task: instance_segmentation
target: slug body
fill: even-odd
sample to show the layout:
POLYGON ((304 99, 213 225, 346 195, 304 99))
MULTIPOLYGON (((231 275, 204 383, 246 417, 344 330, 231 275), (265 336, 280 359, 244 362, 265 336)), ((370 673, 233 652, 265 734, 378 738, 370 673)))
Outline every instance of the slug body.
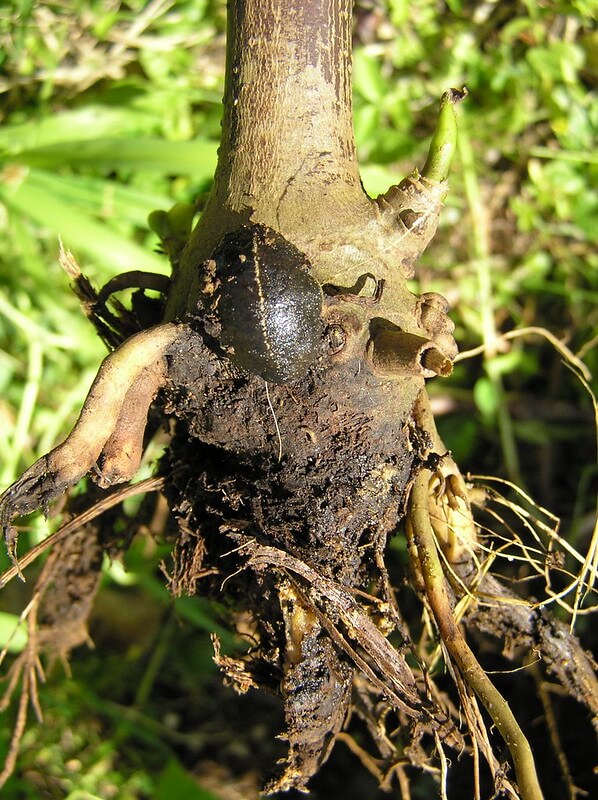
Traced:
POLYGON ((273 383, 286 383, 302 379, 320 353, 322 334, 322 289, 309 273, 309 262, 306 256, 274 230, 263 225, 251 224, 226 234, 207 263, 208 271, 212 273, 208 284, 208 322, 226 356, 238 366, 273 383))

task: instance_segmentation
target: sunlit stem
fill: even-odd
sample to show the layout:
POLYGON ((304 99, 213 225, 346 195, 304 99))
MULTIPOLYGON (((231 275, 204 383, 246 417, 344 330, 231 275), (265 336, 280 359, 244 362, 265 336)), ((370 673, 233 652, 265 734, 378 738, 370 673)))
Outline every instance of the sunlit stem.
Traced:
POLYGON ((429 515, 429 485, 432 475, 429 470, 423 470, 417 477, 412 488, 410 500, 408 533, 412 540, 408 545, 417 552, 418 564, 425 590, 425 594, 445 648, 461 672, 463 677, 487 710, 508 747, 514 764, 518 785, 522 800, 543 800, 529 743, 505 700, 492 683, 478 662, 465 640, 455 620, 447 590, 447 586, 429 515))

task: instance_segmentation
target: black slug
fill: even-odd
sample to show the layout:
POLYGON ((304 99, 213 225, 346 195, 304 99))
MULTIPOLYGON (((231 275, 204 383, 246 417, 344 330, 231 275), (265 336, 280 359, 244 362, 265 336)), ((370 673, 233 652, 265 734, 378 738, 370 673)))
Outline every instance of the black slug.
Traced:
POLYGON ((319 354, 322 334, 322 291, 319 284, 309 273, 309 262, 306 256, 277 232, 265 225, 250 224, 226 234, 210 258, 213 275, 211 299, 208 315, 216 323, 214 327, 219 343, 231 361, 251 373, 275 383, 285 383, 302 379, 319 354))

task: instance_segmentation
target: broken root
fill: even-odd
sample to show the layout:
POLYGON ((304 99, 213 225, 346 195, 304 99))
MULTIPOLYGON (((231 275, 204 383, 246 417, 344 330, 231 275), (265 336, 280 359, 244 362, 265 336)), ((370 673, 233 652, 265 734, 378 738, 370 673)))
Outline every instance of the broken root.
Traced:
POLYGON ((164 354, 180 334, 181 328, 173 324, 163 324, 133 336, 105 359, 91 388, 77 422, 66 440, 36 462, 0 496, 0 529, 5 535, 8 551, 17 566, 17 529, 10 525, 11 519, 42 507, 46 512, 49 502, 91 472, 101 488, 130 480, 138 469, 143 447, 143 436, 150 404, 165 381, 167 372, 164 354))

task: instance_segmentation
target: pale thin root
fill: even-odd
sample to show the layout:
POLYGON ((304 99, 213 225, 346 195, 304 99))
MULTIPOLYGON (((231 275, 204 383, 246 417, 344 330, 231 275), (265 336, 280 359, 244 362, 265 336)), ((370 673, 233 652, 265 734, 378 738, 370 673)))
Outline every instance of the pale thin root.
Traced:
MULTIPOLYGON (((41 710, 37 688, 37 670, 41 669, 37 652, 37 615, 41 593, 36 591, 28 607, 28 624, 29 638, 26 648, 12 665, 9 674, 8 685, 0 703, 0 711, 4 712, 7 708, 20 679, 22 679, 21 689, 15 722, 4 763, 0 772, 0 788, 2 788, 14 771, 19 751, 19 746, 25 730, 27 718, 27 709, 30 701, 39 722, 41 719, 41 710)), ((43 670, 41 674, 43 680, 43 670)))
POLYGON ((583 793, 575 786, 569 766, 567 757, 562 746, 558 723, 555 716, 553 707, 545 681, 536 663, 531 665, 533 676, 536 682, 539 697, 543 706, 544 714, 552 746, 558 761, 562 776, 567 787, 568 800, 576 800, 577 795, 583 793))
POLYGON ((29 695, 28 677, 24 674, 23 677, 23 684, 18 706, 16 721, 14 726, 7 753, 2 770, 0 772, 0 788, 2 788, 14 770, 19 751, 19 745, 23 736, 26 724, 29 695))
MULTIPOLYGON (((508 332, 496 337, 495 341, 507 341, 528 336, 539 336, 545 339, 556 349, 563 359, 564 363, 574 374, 588 393, 593 403, 596 444, 598 449, 598 400, 590 385, 592 377, 590 371, 581 359, 577 356, 562 342, 549 331, 540 327, 533 326, 508 332)), ((570 625, 572 631, 577 617, 581 612, 581 605, 590 590, 598 580, 598 513, 589 547, 580 571, 571 613, 572 617, 570 625)), ((483 353, 488 349, 486 343, 478 347, 460 354, 453 360, 457 362, 483 353)))
MULTIPOLYGON (((561 591, 555 592, 551 589, 549 570, 546 564, 540 573, 539 564, 532 558, 527 559, 538 573, 544 576, 548 598, 537 603, 538 607, 555 602, 571 614, 571 630, 577 616, 594 613, 596 608, 581 608, 581 604, 590 591, 595 591, 596 581, 598 573, 598 521, 595 529, 586 556, 582 556, 558 531, 560 520, 546 509, 538 505, 521 489, 507 480, 488 476, 468 476, 470 480, 500 483, 507 486, 538 512, 546 517, 551 524, 547 524, 541 519, 517 503, 508 500, 493 488, 485 487, 486 498, 508 509, 515 514, 540 545, 545 548, 537 531, 547 536, 549 550, 544 549, 546 554, 554 544, 582 565, 579 572, 576 576, 561 567, 560 573, 570 576, 571 580, 561 591), (566 603, 562 599, 575 590, 575 596, 572 604, 566 603)), ((486 510, 513 532, 502 518, 486 506, 486 510)), ((518 537, 515 538, 524 551, 532 552, 533 548, 526 548, 518 537)), ((519 557, 509 556, 515 560, 519 557)), ((495 536, 495 531, 489 531, 495 536)))
MULTIPOLYGON (((35 604, 35 598, 32 598, 28 603, 21 613, 17 622, 15 623, 14 628, 10 635, 7 639, 3 649, 0 653, 0 665, 3 663, 9 651, 9 648, 16 634, 23 622, 27 619, 35 604)), ((0 586, 2 585, 0 581, 0 586)))
POLYGON ((431 476, 430 470, 424 470, 415 478, 409 503, 409 512, 414 540, 425 585, 425 594, 445 647, 466 681, 475 692, 489 713, 510 751, 522 800, 543 800, 530 745, 507 703, 489 679, 466 642, 454 618, 444 576, 429 517, 429 483, 431 476))
MULTIPOLYGON (((496 345, 496 342, 507 341, 528 336, 540 336, 550 342, 553 346, 561 355, 565 361, 570 364, 587 380, 591 380, 591 373, 585 364, 562 342, 548 330, 537 326, 531 326, 514 330, 496 336, 493 344, 496 345)), ((489 349, 488 344, 483 344, 475 348, 459 353, 453 362, 465 360, 484 353, 489 349)))
POLYGON ((383 784, 384 776, 381 767, 381 760, 375 758, 359 745, 353 737, 342 731, 336 735, 336 741, 342 741, 348 748, 352 754, 356 756, 367 771, 374 776, 379 785, 383 784))

